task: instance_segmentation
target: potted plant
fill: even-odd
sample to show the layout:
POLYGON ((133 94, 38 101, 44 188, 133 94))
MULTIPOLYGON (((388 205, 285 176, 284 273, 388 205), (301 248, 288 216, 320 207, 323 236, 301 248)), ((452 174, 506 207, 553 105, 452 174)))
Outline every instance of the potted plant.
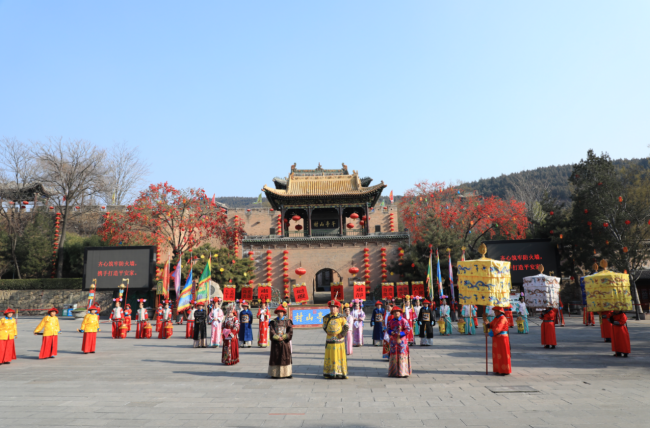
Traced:
POLYGON ((72 310, 72 316, 76 319, 85 317, 85 316, 87 313, 87 308, 85 307, 78 307, 72 310))

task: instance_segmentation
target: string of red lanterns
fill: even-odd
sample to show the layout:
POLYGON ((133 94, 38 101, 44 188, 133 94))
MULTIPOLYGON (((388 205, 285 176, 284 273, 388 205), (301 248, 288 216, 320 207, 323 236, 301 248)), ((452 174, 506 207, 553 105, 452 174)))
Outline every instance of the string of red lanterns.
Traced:
POLYGON ((288 270, 290 269, 288 267, 289 263, 288 261, 289 257, 289 250, 284 250, 282 260, 283 258, 283 273, 284 293, 284 297, 286 298, 290 296, 290 289, 289 285, 290 281, 288 270))
POLYGON ((55 219, 55 230, 53 246, 53 250, 52 271, 51 278, 55 278, 57 257, 59 248, 60 234, 60 227, 61 213, 57 213, 55 219))
POLYGON ((382 247, 380 251, 381 251, 381 272, 382 282, 386 282, 387 276, 387 271, 386 266, 387 268, 386 260, 387 262, 386 255, 386 248, 382 247))
POLYGON ((369 248, 365 247, 364 250, 364 278, 366 286, 366 293, 369 294, 370 292, 370 283, 369 252, 369 248))
POLYGON ((395 213, 390 213, 390 230, 391 232, 395 232, 395 226, 394 221, 395 213))
POLYGON ((278 214, 277 219, 277 227, 276 234, 279 236, 283 235, 282 234, 282 215, 280 214, 278 214))
POLYGON ((235 257, 239 257, 239 237, 238 233, 239 223, 239 216, 235 214, 234 218, 235 230, 235 236, 234 234, 235 242, 234 249, 235 253, 235 257))

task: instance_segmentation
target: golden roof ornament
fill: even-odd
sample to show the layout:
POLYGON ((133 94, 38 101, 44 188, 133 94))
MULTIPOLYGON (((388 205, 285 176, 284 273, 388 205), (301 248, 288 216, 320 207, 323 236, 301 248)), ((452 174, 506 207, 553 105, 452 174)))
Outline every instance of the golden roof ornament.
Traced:
POLYGON ((478 251, 481 255, 481 259, 480 257, 479 260, 489 260, 485 255, 487 252, 487 248, 485 244, 483 243, 479 246, 478 251))
POLYGON ((595 263, 592 265, 592 269, 594 272, 598 272, 599 267, 597 263, 595 263))
POLYGON ((603 270, 607 270, 608 266, 608 262, 604 259, 602 261, 601 259, 600 266, 603 270))
POLYGON ((543 274, 544 270, 544 267, 541 263, 538 267, 538 270, 540 274, 543 274))

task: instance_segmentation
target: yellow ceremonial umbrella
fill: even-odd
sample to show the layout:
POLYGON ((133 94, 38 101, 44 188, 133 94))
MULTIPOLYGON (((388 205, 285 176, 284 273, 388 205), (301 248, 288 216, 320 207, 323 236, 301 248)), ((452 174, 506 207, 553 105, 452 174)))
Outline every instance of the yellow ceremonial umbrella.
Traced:
POLYGON ((458 273, 459 300, 462 304, 469 305, 497 306, 510 307, 510 299, 509 301, 511 286, 510 261, 500 261, 486 258, 487 248, 484 243, 480 245, 479 252, 483 255, 479 260, 459 261, 457 265, 458 273))
MULTIPOLYGON (((630 288, 629 274, 617 273, 607 270, 608 265, 606 260, 601 260, 600 266, 605 270, 584 277, 587 305, 588 311, 595 312, 618 310, 624 311, 633 309, 630 288)), ((594 264, 594 270, 598 270, 598 266, 594 264)))

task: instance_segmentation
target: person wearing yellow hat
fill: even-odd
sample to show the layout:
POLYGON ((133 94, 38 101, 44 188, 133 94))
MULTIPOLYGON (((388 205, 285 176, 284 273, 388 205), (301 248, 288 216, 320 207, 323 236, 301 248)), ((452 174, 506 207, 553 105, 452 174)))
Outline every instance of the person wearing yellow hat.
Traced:
POLYGON ((97 332, 101 331, 99 328, 99 318, 97 314, 97 308, 94 306, 90 306, 87 313, 84 318, 81 327, 77 330, 83 334, 82 349, 83 354, 91 353, 95 353, 96 337, 97 332))
POLYGON ((323 318, 323 330, 327 333, 323 373, 324 377, 330 379, 347 379, 347 361, 345 347, 345 338, 350 328, 346 318, 340 314, 341 304, 338 300, 333 300, 328 303, 331 312, 323 318))
POLYGON ((488 323, 488 317, 487 313, 483 313, 483 319, 490 329, 489 336, 493 338, 492 343, 492 350, 493 372, 500 375, 509 375, 511 372, 511 361, 509 337, 508 332, 509 324, 502 307, 495 305, 492 309, 495 315, 494 319, 488 323))
POLYGON ((9 364, 11 361, 16 359, 14 339, 17 335, 17 328, 16 321, 14 317, 15 313, 13 309, 9 308, 4 311, 4 316, 0 320, 0 364, 9 364))
POLYGON ((287 316, 287 311, 286 304, 281 304, 276 308, 275 312, 278 316, 268 324, 271 337, 271 346, 268 372, 269 376, 275 379, 286 378, 292 378, 292 356, 291 343, 293 332, 293 325, 291 320, 287 316))
POLYGON ((60 332, 60 328, 57 315, 59 310, 53 307, 54 308, 49 309, 46 315, 39 324, 34 331, 34 335, 38 335, 42 331, 43 338, 39 355, 39 359, 53 358, 57 355, 58 341, 58 335, 60 332))

